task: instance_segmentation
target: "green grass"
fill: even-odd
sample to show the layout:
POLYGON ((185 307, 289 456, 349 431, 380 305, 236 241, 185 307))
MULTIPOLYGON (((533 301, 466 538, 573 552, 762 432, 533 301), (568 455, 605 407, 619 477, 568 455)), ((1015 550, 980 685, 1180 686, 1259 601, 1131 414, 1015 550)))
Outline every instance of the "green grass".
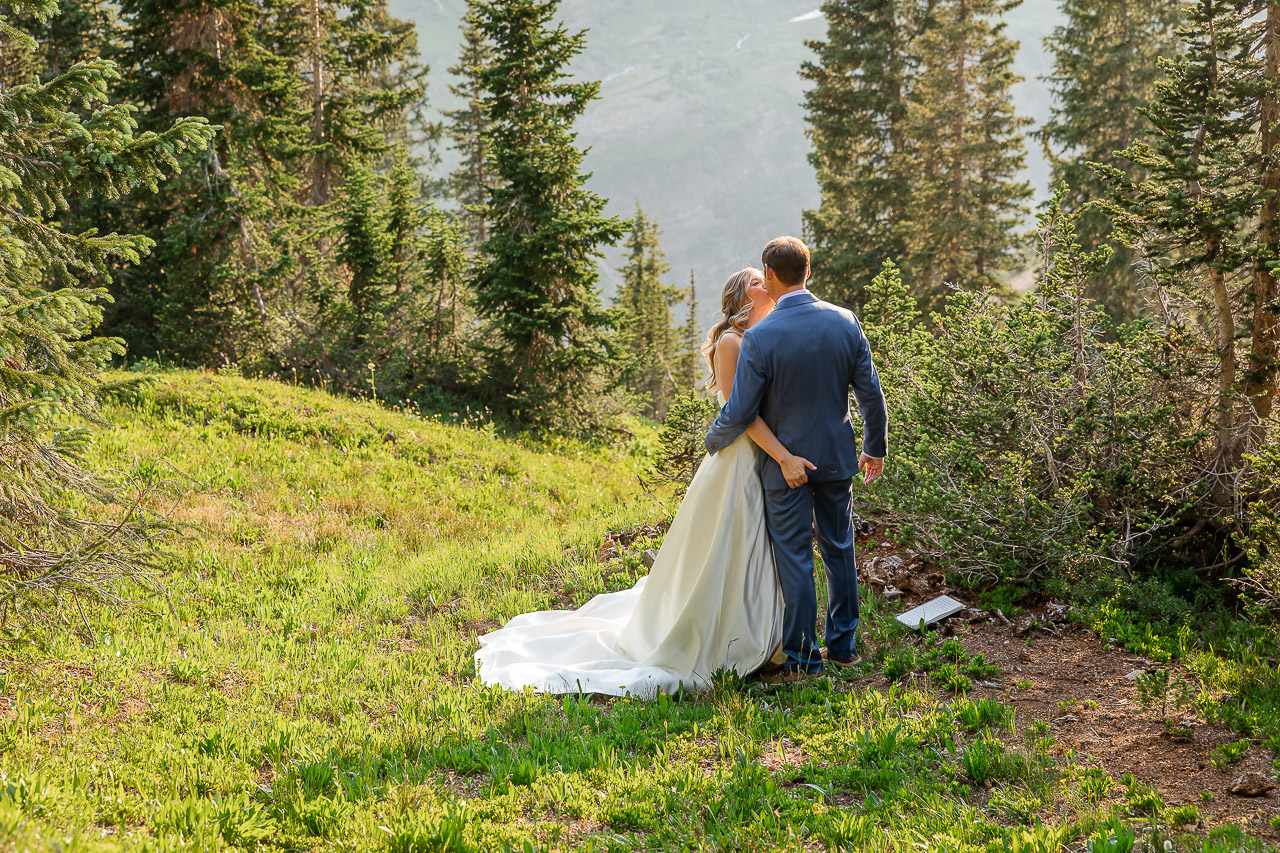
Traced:
MULTIPOLYGON (((1163 841, 1188 811, 1160 820, 1164 806, 1134 783, 1121 795, 1105 773, 1054 759, 1039 731, 1018 732, 1008 705, 962 696, 966 680, 990 676, 989 666, 948 642, 908 640, 875 596, 866 596, 865 666, 830 679, 776 690, 721 674, 709 693, 651 701, 544 697, 484 689, 473 680, 475 636, 524 610, 558 606, 634 582, 637 553, 605 566, 596 557, 606 531, 660 520, 671 508, 639 494, 635 484, 644 444, 618 449, 522 442, 289 386, 210 374, 162 373, 142 404, 113 408, 93 460, 151 485, 156 505, 190 528, 175 546, 161 592, 124 613, 92 613, 93 640, 71 632, 11 651, 0 667, 0 850, 214 850, 227 849, 461 851, 568 849, 840 849, 1057 850, 1066 842, 1112 850, 1132 839, 1163 841), (855 691, 852 679, 885 666, 912 643, 893 680, 855 691)), ((1201 840, 1177 835, 1177 849, 1201 849, 1201 840)))

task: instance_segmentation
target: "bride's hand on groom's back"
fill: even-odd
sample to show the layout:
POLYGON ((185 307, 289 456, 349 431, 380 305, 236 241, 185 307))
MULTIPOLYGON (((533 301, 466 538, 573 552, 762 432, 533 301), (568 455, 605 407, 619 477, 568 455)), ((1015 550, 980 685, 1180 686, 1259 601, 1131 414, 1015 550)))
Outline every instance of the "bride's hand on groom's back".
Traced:
POLYGON ((779 461, 780 468, 789 488, 794 489, 806 483, 808 478, 807 470, 816 470, 817 466, 805 458, 792 455, 788 455, 779 461))

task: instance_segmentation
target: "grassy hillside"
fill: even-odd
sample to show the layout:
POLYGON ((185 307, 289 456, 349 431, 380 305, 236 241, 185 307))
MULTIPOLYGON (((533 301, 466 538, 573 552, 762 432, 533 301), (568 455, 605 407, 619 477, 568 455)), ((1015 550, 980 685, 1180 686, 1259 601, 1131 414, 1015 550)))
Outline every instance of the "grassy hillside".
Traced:
MULTIPOLYGON (((668 509, 635 493, 636 454, 575 446, 525 446, 474 428, 453 426, 289 386, 210 374, 166 372, 141 404, 113 408, 93 459, 153 485, 159 505, 190 526, 163 579, 163 593, 120 615, 90 614, 96 639, 70 634, 9 651, 0 664, 0 850, 207 850, 236 849, 421 851, 703 849, 1057 850, 1064 841, 1094 838, 1097 850, 1123 850, 1133 819, 1153 843, 1174 833, 1160 798, 1136 779, 1118 796, 1110 774, 1055 746, 1045 724, 1017 727, 1009 704, 963 693, 995 670, 955 641, 907 644, 874 595, 867 595, 864 640, 872 665, 799 688, 770 689, 721 676, 709 695, 662 698, 655 703, 516 695, 482 689, 473 679, 475 636, 523 610, 577 604, 600 590, 628 587, 639 573, 644 537, 629 543, 621 559, 599 560, 605 532, 656 522, 668 509)), ((1211 836, 1231 850, 1244 836, 1230 825, 1211 836)))
MULTIPOLYGON (((758 249, 773 235, 801 232, 801 211, 818 203, 817 187, 810 168, 798 68, 811 54, 804 41, 825 36, 825 20, 807 15, 819 7, 817 0, 703 0, 693 3, 670 0, 565 0, 561 7, 568 27, 589 29, 588 48, 575 65, 574 72, 603 82, 601 97, 582 119, 580 141, 591 148, 586 167, 594 172, 593 189, 610 199, 610 212, 629 217, 638 198, 665 231, 661 242, 672 264, 674 281, 687 282, 690 269, 696 269, 706 319, 712 316, 724 278, 745 263, 758 261, 758 249)), ((1048 69, 1041 40, 1060 19, 1054 0, 1029 0, 1009 15, 1009 33, 1023 43, 1015 70, 1028 79, 1014 91, 1018 110, 1040 122, 1046 119, 1050 96, 1038 77, 1048 69)), ((456 62, 464 0, 392 0, 393 12, 418 22, 422 52, 432 65, 432 98, 437 107, 450 104, 446 69, 456 62)), ((1043 191, 1048 173, 1036 143, 1030 142, 1027 176, 1043 191)), ((617 252, 604 265, 606 291, 613 292, 617 252)))

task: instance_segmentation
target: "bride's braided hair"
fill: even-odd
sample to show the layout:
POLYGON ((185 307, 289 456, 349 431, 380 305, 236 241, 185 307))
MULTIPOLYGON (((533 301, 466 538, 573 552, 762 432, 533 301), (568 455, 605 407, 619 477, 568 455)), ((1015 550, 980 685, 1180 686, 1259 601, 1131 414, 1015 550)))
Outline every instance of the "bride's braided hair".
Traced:
POLYGON ((723 286, 721 303, 722 317, 711 328, 701 350, 707 361, 710 373, 706 382, 706 388, 711 391, 717 388, 714 359, 720 338, 727 332, 734 331, 741 336, 745 333, 753 306, 747 291, 753 279, 763 278, 763 274, 758 268, 747 267, 729 277, 723 286))

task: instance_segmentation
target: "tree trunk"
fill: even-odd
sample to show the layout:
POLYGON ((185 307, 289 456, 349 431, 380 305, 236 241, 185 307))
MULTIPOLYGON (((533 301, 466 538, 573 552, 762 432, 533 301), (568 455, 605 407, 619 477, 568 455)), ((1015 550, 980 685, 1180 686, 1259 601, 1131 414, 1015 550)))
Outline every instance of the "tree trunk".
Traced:
MULTIPOLYGON (((953 118, 952 141, 953 145, 949 193, 950 210, 952 227, 957 229, 961 213, 964 163, 962 156, 965 135, 966 99, 967 43, 969 11, 967 0, 961 0, 957 10, 957 19, 959 30, 959 38, 955 48, 957 65, 953 92, 955 114, 953 118)), ((961 250, 959 234, 954 232, 949 242, 947 274, 952 284, 960 284, 960 260, 961 250)))
MULTIPOLYGON (((325 138, 324 127, 324 104, 323 100, 324 78, 324 65, 321 53, 322 35, 320 8, 320 0, 310 0, 310 17, 311 35, 313 40, 311 61, 313 114, 311 131, 313 145, 322 146, 325 138)), ((329 196, 329 184, 324 150, 320 148, 313 156, 312 170, 311 203, 314 207, 327 203, 329 196)))
POLYGON ((1276 88, 1280 83, 1280 4, 1268 4, 1263 38, 1264 56, 1263 70, 1265 93, 1261 101, 1260 118, 1262 166, 1258 184, 1269 193, 1260 212, 1258 232, 1259 256, 1254 269, 1252 282, 1253 322, 1249 367, 1244 382, 1244 394, 1251 403, 1255 420, 1248 432, 1248 450, 1257 449, 1266 437, 1266 420, 1271 417, 1277 389, 1278 354, 1277 339, 1280 334, 1280 294, 1274 274, 1266 265, 1266 261, 1280 258, 1280 167, 1276 150, 1280 109, 1276 88))

